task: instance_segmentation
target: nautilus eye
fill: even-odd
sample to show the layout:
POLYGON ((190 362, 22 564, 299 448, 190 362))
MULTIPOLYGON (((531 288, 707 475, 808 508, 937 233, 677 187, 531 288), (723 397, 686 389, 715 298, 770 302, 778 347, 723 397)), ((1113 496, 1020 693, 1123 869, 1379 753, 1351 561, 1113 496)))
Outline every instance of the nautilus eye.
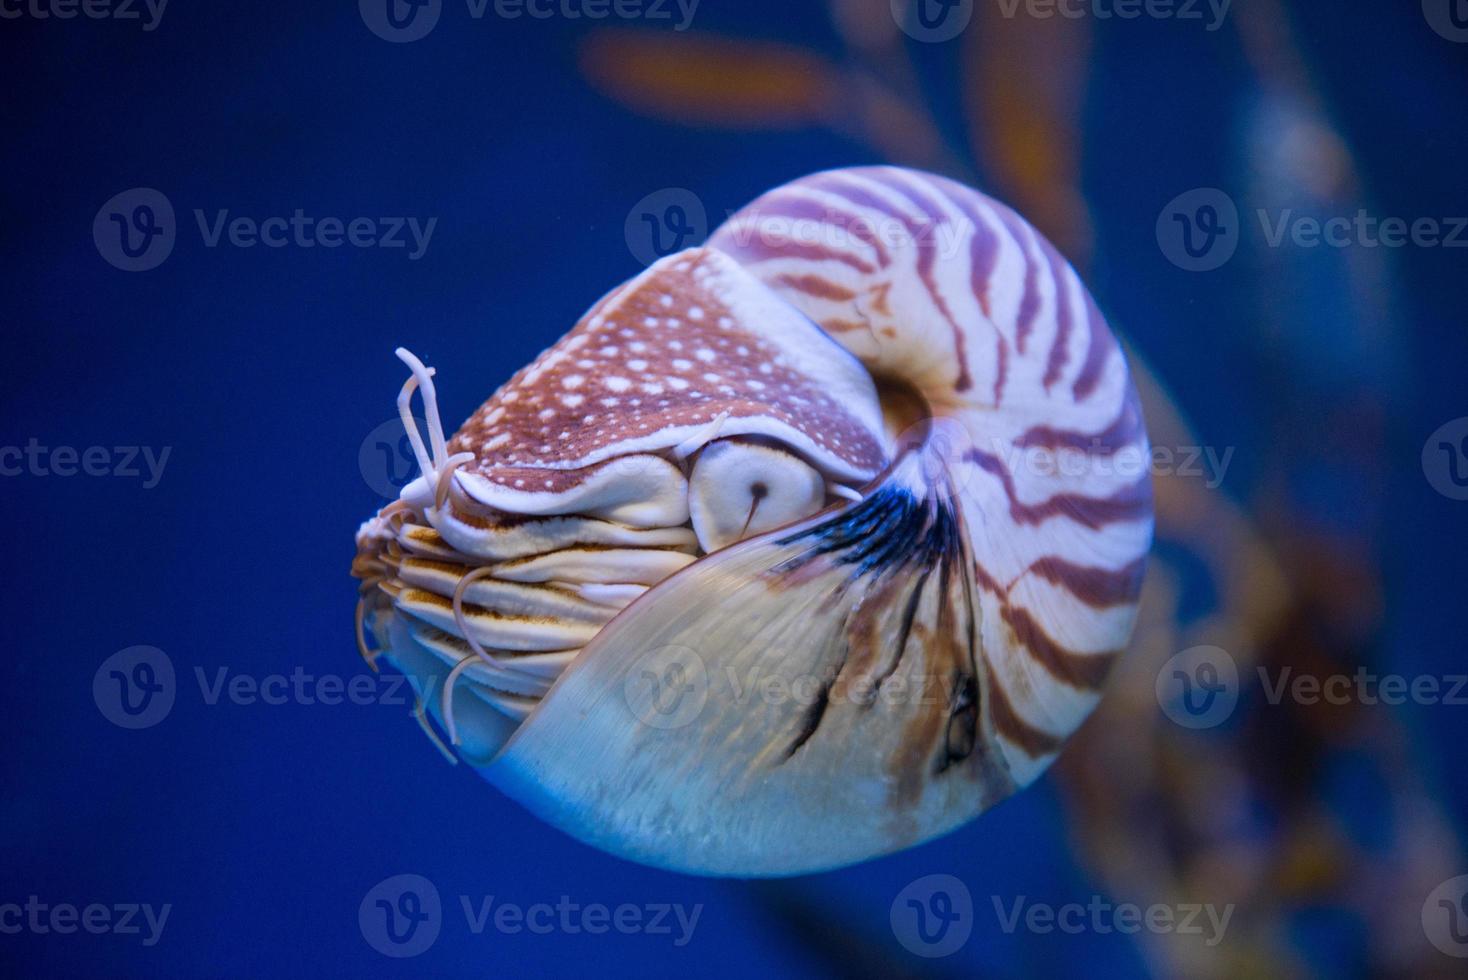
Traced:
POLYGON ((1038 777, 1093 706, 1131 631, 1152 524, 1145 430, 1122 352, 1076 273, 1036 231, 1006 207, 952 181, 893 167, 822 172, 776 189, 733 216, 705 247, 670 256, 603 297, 573 330, 499 389, 449 440, 438 421, 434 371, 400 350, 411 374, 398 403, 423 474, 357 532, 358 640, 370 661, 384 655, 412 678, 453 753, 555 825, 610 852, 663 867, 705 874, 784 875, 839 866, 916 844, 954 828, 1038 777), (410 400, 422 395, 428 433, 416 430, 410 400))

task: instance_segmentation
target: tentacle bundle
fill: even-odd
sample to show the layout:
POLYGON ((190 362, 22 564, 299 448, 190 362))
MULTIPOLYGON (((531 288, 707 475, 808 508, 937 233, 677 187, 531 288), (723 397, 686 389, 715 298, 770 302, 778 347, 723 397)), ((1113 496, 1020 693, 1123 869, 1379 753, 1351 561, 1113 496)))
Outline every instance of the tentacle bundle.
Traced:
POLYGON ((1018 215, 961 184, 893 167, 820 173, 774 190, 731 218, 706 247, 672 256, 607 295, 570 334, 509 381, 447 442, 438 428, 430 371, 407 355, 431 421, 428 442, 413 434, 424 476, 359 532, 356 571, 365 580, 362 616, 391 660, 439 695, 428 707, 485 776, 562 828, 609 851, 661 866, 712 874, 789 874, 831 867, 911 845, 955 827, 1036 778, 1091 709, 1130 632, 1152 525, 1145 431, 1122 353, 1074 270, 1018 215))

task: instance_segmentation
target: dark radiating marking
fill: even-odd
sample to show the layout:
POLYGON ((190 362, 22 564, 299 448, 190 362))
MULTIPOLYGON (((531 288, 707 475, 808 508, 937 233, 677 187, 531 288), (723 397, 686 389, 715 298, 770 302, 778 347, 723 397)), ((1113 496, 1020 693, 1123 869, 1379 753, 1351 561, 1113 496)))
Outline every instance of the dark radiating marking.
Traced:
POLYGON ((1027 505, 1018 500, 1011 475, 998 457, 973 448, 965 454, 965 460, 973 462, 1000 479, 1009 502, 1010 516, 1018 523, 1034 525, 1055 516, 1064 516, 1094 531, 1113 523, 1146 519, 1152 515, 1152 491, 1150 475, 1146 474, 1107 497, 1099 498, 1076 494, 1058 494, 1037 505, 1027 505))
POLYGON ((1091 434, 1039 425, 1028 429, 1015 443, 1016 449, 1041 448, 1052 450, 1067 449, 1090 453, 1113 454, 1125 448, 1139 444, 1144 436, 1144 421, 1138 394, 1134 386, 1129 384, 1117 417, 1103 430, 1091 434))
MULTIPOLYGON (((928 568, 921 573, 905 607, 900 625, 893 658, 890 664, 876 679, 876 688, 880 689, 881 685, 896 672, 901 662, 910 638, 912 627, 925 587, 932 570, 928 568)), ((868 707, 877 702, 875 697, 868 703, 868 707)))
POLYGON ((941 775, 953 765, 966 759, 972 754, 977 743, 977 736, 979 705, 979 693, 976 678, 968 673, 955 675, 949 694, 949 719, 946 727, 944 750, 935 769, 935 775, 941 775))
POLYGON ((1145 572, 1146 560, 1145 556, 1119 569, 1111 569, 1076 565, 1058 557, 1046 557, 1031 565, 1029 571, 1050 582, 1064 588, 1087 605, 1097 609, 1134 604, 1140 593, 1145 572))
POLYGON ((797 751, 813 737, 819 726, 829 705, 829 697, 834 680, 828 680, 823 686, 817 700, 810 705, 803 720, 801 731, 787 750, 785 756, 786 761, 793 756, 797 751))
MULTIPOLYGON (((907 598, 890 667, 879 677, 877 687, 895 672, 908 645, 921 599, 933 568, 940 569, 940 602, 945 598, 953 562, 963 559, 962 528, 948 501, 936 499, 917 500, 907 489, 885 483, 862 501, 820 523, 775 541, 780 546, 804 543, 807 550, 781 563, 772 571, 782 576, 796 573, 820 556, 851 570, 846 586, 869 575, 874 582, 903 568, 920 569, 914 589, 907 598)), ((820 698, 807 712, 800 733, 785 754, 787 760, 816 733, 828 705, 830 691, 845 665, 844 659, 823 687, 820 698)))
POLYGON ((1101 687, 1120 651, 1112 651, 1084 654, 1071 651, 1053 640, 1026 610, 1006 605, 1001 607, 1001 616, 1013 631, 1018 642, 1025 647, 1052 677, 1074 688, 1093 691, 1101 687))

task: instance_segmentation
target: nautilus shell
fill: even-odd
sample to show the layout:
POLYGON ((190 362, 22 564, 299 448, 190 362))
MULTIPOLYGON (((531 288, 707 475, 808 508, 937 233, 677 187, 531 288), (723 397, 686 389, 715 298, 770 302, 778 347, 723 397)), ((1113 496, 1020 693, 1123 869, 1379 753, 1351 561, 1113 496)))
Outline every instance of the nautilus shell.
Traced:
POLYGON ((1131 630, 1153 525, 1145 429, 1123 353, 1073 268, 1021 217, 972 189, 942 178, 893 167, 821 172, 773 190, 733 216, 705 246, 669 256, 601 298, 574 329, 501 388, 448 440, 439 423, 433 371, 400 350, 412 374, 398 401, 423 473, 358 532, 359 641, 370 661, 382 656, 415 680, 428 716, 457 756, 554 825, 601 849, 653 865, 699 874, 785 875, 836 867, 911 846, 953 829, 1036 779, 1095 705, 1131 630), (428 432, 417 432, 409 401, 422 396, 428 432))

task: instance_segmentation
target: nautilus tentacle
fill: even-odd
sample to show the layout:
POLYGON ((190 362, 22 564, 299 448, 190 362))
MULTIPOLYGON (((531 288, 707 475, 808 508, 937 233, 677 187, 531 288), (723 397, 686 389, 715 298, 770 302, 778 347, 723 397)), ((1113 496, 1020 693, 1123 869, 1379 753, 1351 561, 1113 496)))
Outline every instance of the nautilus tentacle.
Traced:
POLYGON ((1003 206, 954 182, 893 167, 820 173, 777 189, 734 216, 704 247, 671 256, 605 296, 570 333, 503 387, 447 442, 438 424, 431 371, 410 356, 403 414, 424 475, 358 533, 364 616, 377 643, 415 682, 462 757, 557 826, 606 850, 659 866, 710 874, 790 874, 837 866, 915 844, 955 827, 1036 778, 1095 704, 1104 678, 1129 636, 1152 526, 1145 432, 1122 352, 1074 271, 1035 230, 1003 206), (422 391, 430 438, 415 432, 405 399, 422 391))

